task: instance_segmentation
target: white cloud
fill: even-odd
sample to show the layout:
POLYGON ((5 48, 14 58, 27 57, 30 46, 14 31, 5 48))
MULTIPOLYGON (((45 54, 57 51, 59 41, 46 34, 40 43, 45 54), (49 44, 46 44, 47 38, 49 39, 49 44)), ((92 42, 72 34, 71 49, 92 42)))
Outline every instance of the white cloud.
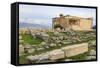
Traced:
MULTIPOLYGON (((63 13, 65 15, 69 14, 68 15, 83 17, 87 17, 85 18, 89 17, 93 17, 95 21, 96 16, 95 17, 96 13, 96 10, 95 9, 87 8, 82 8, 68 7, 60 7, 52 6, 54 7, 50 6, 44 6, 30 5, 20 5, 19 16, 19 18, 23 18, 19 21, 24 21, 29 23, 44 24, 48 25, 52 23, 52 18, 57 16, 61 13, 63 13)), ((94 24, 96 22, 94 21, 93 21, 94 24)))

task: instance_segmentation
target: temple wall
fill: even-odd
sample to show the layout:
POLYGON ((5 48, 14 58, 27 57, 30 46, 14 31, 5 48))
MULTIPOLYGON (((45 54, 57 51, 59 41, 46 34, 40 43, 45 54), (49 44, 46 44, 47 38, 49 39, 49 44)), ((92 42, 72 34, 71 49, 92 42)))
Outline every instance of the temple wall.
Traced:
POLYGON ((80 22, 80 29, 87 30, 91 29, 92 27, 92 20, 85 19, 81 19, 80 22))
MULTIPOLYGON (((71 27, 73 30, 91 30, 92 27, 92 22, 94 21, 90 18, 89 20, 88 18, 78 18, 80 21, 77 22, 79 23, 78 25, 73 25, 71 26, 68 23, 71 23, 68 21, 69 20, 69 18, 72 18, 72 17, 66 17, 64 18, 64 17, 59 17, 59 18, 56 18, 56 20, 53 19, 53 24, 54 24, 53 27, 55 24, 60 24, 62 27, 66 28, 66 27, 71 27)), ((74 18, 74 17, 73 17, 74 18)), ((76 18, 76 17, 75 17, 76 18)))

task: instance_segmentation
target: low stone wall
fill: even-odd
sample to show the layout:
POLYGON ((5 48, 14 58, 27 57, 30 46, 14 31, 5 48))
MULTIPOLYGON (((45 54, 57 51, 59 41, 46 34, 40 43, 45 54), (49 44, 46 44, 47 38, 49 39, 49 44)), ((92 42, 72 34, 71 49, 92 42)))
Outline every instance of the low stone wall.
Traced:
POLYGON ((53 60, 60 59, 66 57, 70 57, 78 55, 84 53, 88 51, 88 43, 80 43, 82 44, 77 44, 64 47, 60 49, 54 50, 50 52, 50 56, 49 59, 53 60))
POLYGON ((49 55, 49 59, 52 60, 60 59, 65 57, 64 52, 60 49, 55 50, 51 51, 49 55))
POLYGON ((88 51, 88 43, 80 43, 82 44, 77 44, 70 46, 64 47, 61 49, 65 52, 66 56, 66 57, 70 57, 80 54, 84 53, 88 51))
POLYGON ((86 52, 88 51, 88 43, 80 43, 82 44, 77 44, 64 47, 60 48, 62 49, 57 49, 49 52, 47 53, 42 54, 33 56, 28 56, 28 58, 26 59, 33 61, 35 61, 37 58, 37 60, 44 59, 45 58, 51 60, 49 61, 54 61, 58 59, 62 59, 62 58, 75 56, 86 52), (46 57, 43 56, 46 55, 46 57))

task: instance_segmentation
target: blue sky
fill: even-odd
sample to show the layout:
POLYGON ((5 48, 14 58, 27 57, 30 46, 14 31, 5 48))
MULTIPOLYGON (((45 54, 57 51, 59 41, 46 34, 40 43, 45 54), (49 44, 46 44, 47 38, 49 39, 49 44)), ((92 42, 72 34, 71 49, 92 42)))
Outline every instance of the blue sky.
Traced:
POLYGON ((81 17, 88 18, 89 17, 93 17, 93 25, 95 25, 95 21, 96 17, 95 14, 96 16, 96 10, 92 8, 93 9, 89 8, 82 8, 68 7, 64 7, 50 6, 46 6, 32 5, 28 5, 20 4, 19 7, 19 22, 22 23, 22 22, 27 23, 36 24, 43 25, 47 26, 52 27, 52 18, 60 16, 58 15, 62 13, 64 15, 69 15, 81 17))

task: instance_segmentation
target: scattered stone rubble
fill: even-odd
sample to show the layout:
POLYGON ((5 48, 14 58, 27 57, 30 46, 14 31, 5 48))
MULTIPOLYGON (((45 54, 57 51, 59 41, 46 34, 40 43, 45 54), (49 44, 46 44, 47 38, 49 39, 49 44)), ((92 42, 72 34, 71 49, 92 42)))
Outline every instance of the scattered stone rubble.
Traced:
MULTIPOLYGON (((81 43, 83 44, 78 44, 64 47, 63 48, 54 50, 44 54, 36 55, 32 57, 33 56, 28 56, 27 60, 28 59, 32 61, 37 60, 39 61, 41 58, 41 60, 46 59, 53 61, 57 60, 58 59, 62 59, 62 58, 75 56, 79 54, 80 54, 84 53, 88 51, 88 44, 86 43, 81 43), (45 57, 44 58, 44 56, 45 56, 45 57)), ((69 60, 70 59, 66 59, 66 61, 71 61, 71 59, 69 60)))
POLYGON ((96 51, 94 50, 90 50, 90 51, 89 55, 94 56, 96 56, 96 51))
POLYGON ((90 51, 87 57, 86 58, 87 60, 96 59, 96 51, 94 50, 90 50, 90 51))
MULTIPOLYGON (((44 50, 49 48, 52 47, 60 46, 60 47, 64 45, 66 45, 72 42, 75 42, 83 40, 87 38, 88 37, 85 37, 81 36, 83 37, 78 37, 79 34, 75 34, 73 31, 68 33, 65 33, 68 35, 62 34, 61 33, 57 31, 53 31, 54 35, 55 36, 50 37, 49 34, 45 33, 47 32, 39 31, 41 32, 36 31, 30 32, 30 30, 24 30, 26 31, 21 31, 20 34, 22 33, 23 34, 30 34, 34 37, 32 38, 39 38, 45 40, 38 45, 43 47, 39 47, 35 48, 37 46, 35 45, 26 45, 22 46, 24 45, 19 45, 19 54, 22 55, 24 53, 33 53, 37 50, 38 51, 44 50), (71 37, 68 36, 70 35, 71 37)), ((33 57, 33 55, 29 56, 27 56, 27 59, 33 62, 38 62, 36 63, 46 61, 50 62, 51 61, 55 62, 55 60, 62 59, 62 58, 75 56, 86 52, 88 51, 88 43, 80 43, 82 44, 77 44, 63 47, 59 49, 56 49, 52 51, 38 55, 34 55, 33 57)), ((89 55, 88 54, 87 59, 96 59, 96 51, 94 50, 90 50, 89 55)), ((19 36, 19 42, 22 43, 24 42, 24 39, 23 41, 22 36, 19 36)), ((72 61, 72 59, 65 59, 65 61, 72 61)), ((91 43, 94 45, 97 43, 95 41, 91 43)))

